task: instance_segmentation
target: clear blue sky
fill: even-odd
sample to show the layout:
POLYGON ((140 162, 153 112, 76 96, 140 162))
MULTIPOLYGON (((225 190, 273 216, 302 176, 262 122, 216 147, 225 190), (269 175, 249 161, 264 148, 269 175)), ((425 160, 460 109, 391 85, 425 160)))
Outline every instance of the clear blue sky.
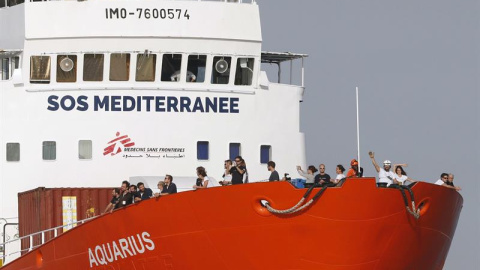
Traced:
MULTIPOLYGON (((335 165, 339 163, 347 167, 349 160, 356 155, 355 85, 360 87, 361 159, 367 175, 376 175, 368 157, 368 150, 375 151, 378 160, 389 159, 396 163, 408 163, 407 172, 412 178, 430 182, 436 181, 442 172, 455 173, 455 183, 463 188, 464 206, 452 245, 444 269, 477 269, 480 264, 480 186, 477 171, 480 164, 480 78, 480 1, 422 0, 365 0, 361 1, 331 0, 259 0, 263 31, 263 50, 283 52, 287 51, 310 54, 306 64, 306 92, 301 112, 302 118, 301 130, 306 134, 308 164, 326 163, 327 173, 334 174, 335 165)), ((299 73, 294 73, 298 82, 299 73)))

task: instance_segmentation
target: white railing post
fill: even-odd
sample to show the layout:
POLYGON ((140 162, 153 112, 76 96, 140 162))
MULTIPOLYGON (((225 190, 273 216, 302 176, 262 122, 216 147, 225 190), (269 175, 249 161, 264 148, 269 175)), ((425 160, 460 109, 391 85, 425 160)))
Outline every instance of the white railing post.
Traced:
POLYGON ((302 85, 300 86, 304 87, 304 57, 302 57, 302 79, 301 79, 302 81, 302 85))
POLYGON ((45 231, 43 231, 41 235, 41 244, 44 244, 45 242, 45 231))
POLYGON ((33 235, 30 235, 29 240, 30 244, 29 242, 29 251, 31 251, 33 246, 33 235))
POLYGON ((56 228, 54 228, 54 238, 56 238, 58 234, 58 229, 56 228))
POLYGON ((293 75, 292 77, 293 67, 293 60, 290 60, 290 86, 292 83, 292 79, 293 75))

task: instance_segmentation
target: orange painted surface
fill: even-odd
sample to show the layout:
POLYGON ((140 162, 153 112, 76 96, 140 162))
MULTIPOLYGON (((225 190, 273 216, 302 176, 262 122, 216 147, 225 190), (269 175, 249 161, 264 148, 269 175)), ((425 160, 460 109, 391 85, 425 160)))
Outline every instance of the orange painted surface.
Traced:
POLYGON ((275 215, 265 212, 258 201, 265 198, 276 208, 288 208, 296 204, 306 190, 296 189, 287 182, 261 183, 214 188, 187 192, 145 201, 97 218, 64 234, 2 268, 2 270, 37 269, 123 269, 156 269, 327 269, 331 270, 392 269, 441 269, 445 261, 462 207, 463 199, 457 191, 426 183, 417 183, 413 188, 417 205, 425 202, 419 221, 406 212, 400 190, 376 188, 374 178, 348 179, 342 187, 327 189, 323 196, 310 207, 295 215, 275 215))

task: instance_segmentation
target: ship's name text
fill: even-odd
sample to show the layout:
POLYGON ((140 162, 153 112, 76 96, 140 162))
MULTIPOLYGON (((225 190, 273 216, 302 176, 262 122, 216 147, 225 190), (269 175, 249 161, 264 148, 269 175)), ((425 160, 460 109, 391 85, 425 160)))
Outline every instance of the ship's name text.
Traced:
POLYGON ((176 20, 180 20, 184 19, 189 20, 190 16, 188 10, 181 9, 177 9, 169 8, 171 9, 143 8, 137 8, 134 10, 129 10, 125 8, 106 8, 105 13, 106 19, 125 19, 129 18, 144 19, 159 19, 176 20))
POLYGON ((122 238, 111 242, 105 243, 98 245, 93 248, 88 249, 89 256, 89 260, 90 268, 94 266, 106 265, 120 259, 124 259, 130 257, 132 257, 138 254, 143 254, 146 250, 153 251, 155 248, 155 244, 150 238, 150 234, 147 232, 143 232, 143 233, 135 235, 130 236, 126 238, 122 238))
POLYGON ((82 95, 77 97, 69 95, 62 96, 50 95, 48 98, 48 105, 47 109, 50 111, 59 111, 57 110, 70 111, 74 110, 81 111, 87 111, 92 109, 95 111, 101 111, 124 112, 128 111, 165 112, 178 112, 201 113, 239 113, 239 98, 233 97, 198 97, 194 98, 182 96, 178 97, 170 96, 93 96, 93 101, 87 96, 82 95))

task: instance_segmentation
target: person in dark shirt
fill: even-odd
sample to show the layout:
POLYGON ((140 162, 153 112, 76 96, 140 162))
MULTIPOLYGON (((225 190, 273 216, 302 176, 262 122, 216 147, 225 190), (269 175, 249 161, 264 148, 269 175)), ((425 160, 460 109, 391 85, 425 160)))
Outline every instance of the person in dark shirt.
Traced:
POLYGON ((126 206, 133 203, 133 194, 129 191, 130 183, 126 180, 122 182, 121 191, 117 204, 116 204, 114 209, 118 209, 118 208, 126 206))
POLYGON ((137 186, 135 185, 130 185, 129 191, 132 195, 132 203, 133 203, 137 202, 141 200, 140 198, 140 194, 138 192, 137 186))
POLYGON ((137 185, 138 189, 137 195, 135 198, 135 202, 138 202, 142 200, 146 200, 152 197, 153 195, 153 193, 151 189, 149 188, 145 188, 144 184, 143 182, 139 182, 137 185))
POLYGON ((320 164, 319 167, 319 174, 316 175, 314 179, 314 183, 317 184, 324 185, 331 182, 330 181, 331 177, 327 174, 325 172, 325 166, 324 164, 320 164))
POLYGON ((244 175, 246 170, 245 166, 242 166, 243 161, 241 157, 239 156, 237 156, 233 165, 230 170, 230 172, 232 176, 232 185, 239 184, 243 184, 243 175, 244 175))
POLYGON ((275 166, 276 166, 275 162, 271 161, 270 160, 267 164, 268 171, 272 172, 271 173, 270 178, 269 176, 269 181, 279 181, 280 179, 278 172, 275 170, 275 166))
POLYGON ((112 198, 110 202, 107 206, 103 213, 112 212, 119 199, 120 193, 120 188, 116 188, 112 190, 112 198))
POLYGON ((163 196, 172 194, 177 193, 177 188, 175 184, 173 182, 173 178, 172 176, 167 174, 165 177, 165 186, 161 192, 161 194, 159 195, 163 196))

